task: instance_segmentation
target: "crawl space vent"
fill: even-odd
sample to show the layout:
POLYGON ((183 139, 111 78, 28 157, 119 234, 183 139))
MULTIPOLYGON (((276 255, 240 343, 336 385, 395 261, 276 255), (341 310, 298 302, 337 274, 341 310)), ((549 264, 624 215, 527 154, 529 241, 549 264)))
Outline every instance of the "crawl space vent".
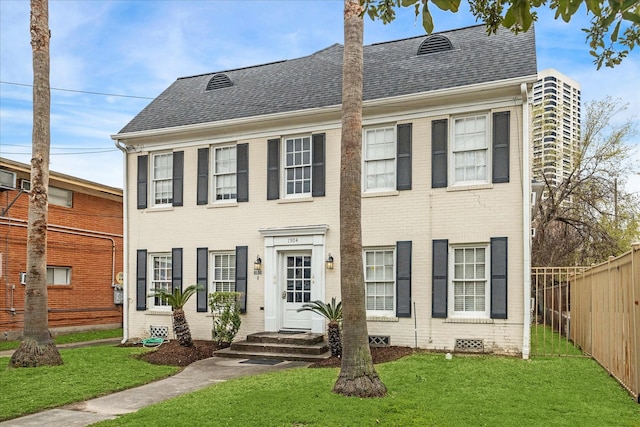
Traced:
POLYGON ((229 87, 233 86, 233 82, 230 79, 226 74, 215 74, 209 81, 206 88, 207 91, 223 88, 229 87))
POLYGON ((478 353, 484 351, 484 344, 482 339, 455 339, 455 346, 454 350, 457 352, 473 352, 478 353))
POLYGON ((165 326, 152 326, 154 325, 150 326, 150 331, 151 337, 161 338, 168 339, 169 327, 165 326))
POLYGON ((369 344, 370 346, 379 347, 386 347, 390 345, 390 336, 369 336, 369 344))
POLYGON ((417 55, 423 55, 452 50, 452 45, 449 39, 441 35, 434 35, 424 40, 418 49, 417 55))

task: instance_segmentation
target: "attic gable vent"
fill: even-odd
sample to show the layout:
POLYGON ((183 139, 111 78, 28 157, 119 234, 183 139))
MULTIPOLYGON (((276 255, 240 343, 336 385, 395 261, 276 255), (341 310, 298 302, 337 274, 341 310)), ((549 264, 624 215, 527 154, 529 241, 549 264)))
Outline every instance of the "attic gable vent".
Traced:
POLYGON ((451 50, 452 49, 452 45, 449 39, 441 35, 436 35, 429 37, 423 41, 418 50, 416 55, 422 55, 451 50))
POLYGON ((233 86, 233 83, 226 74, 215 74, 209 81, 206 88, 207 91, 212 90, 229 87, 233 86))

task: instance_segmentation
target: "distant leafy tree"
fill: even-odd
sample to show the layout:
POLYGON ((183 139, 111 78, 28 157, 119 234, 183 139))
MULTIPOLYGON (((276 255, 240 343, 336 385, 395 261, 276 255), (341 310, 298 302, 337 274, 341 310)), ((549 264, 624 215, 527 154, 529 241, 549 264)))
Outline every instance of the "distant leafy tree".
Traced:
POLYGON ((176 337, 180 345, 186 347, 191 347, 193 344, 191 333, 185 314, 183 307, 199 288, 197 285, 191 285, 183 290, 176 288, 171 292, 166 291, 163 289, 157 289, 153 290, 150 296, 159 298, 163 301, 167 302, 172 308, 173 329, 176 337))
POLYGON ((337 298, 333 297, 330 303, 326 303, 320 300, 313 301, 309 303, 305 303, 297 312, 306 311, 310 311, 325 317, 329 322, 327 326, 328 330, 327 334, 331 355, 335 357, 340 357, 342 353, 341 331, 340 330, 342 319, 342 302, 335 303, 337 298))
POLYGON ((629 161, 633 156, 633 146, 628 142, 637 132, 630 119, 618 125, 612 123, 614 117, 627 108, 620 101, 608 97, 602 100, 588 103, 585 109, 581 142, 575 155, 573 167, 562 181, 557 183, 542 173, 535 177, 544 182, 543 196, 533 216, 533 225, 536 231, 532 244, 532 262, 534 266, 588 265, 604 261, 610 256, 616 256, 630 249, 631 243, 640 237, 640 201, 637 195, 624 191, 625 176, 638 172, 639 166, 629 161))
MULTIPOLYGON (((537 10, 543 7, 547 7, 555 12, 555 19, 560 18, 568 23, 583 5, 586 9, 587 15, 591 17, 591 28, 584 29, 591 53, 598 68, 604 65, 611 67, 619 64, 640 41, 640 2, 636 0, 534 0, 527 1, 514 0, 469 0, 470 12, 480 21, 485 23, 488 33, 495 33, 501 25, 515 32, 527 31, 538 17, 537 10)), ((367 14, 373 19, 381 19, 385 24, 395 20, 395 9, 402 7, 414 7, 416 17, 422 15, 422 24, 426 32, 430 34, 434 29, 433 18, 429 9, 429 0, 360 0, 367 14)), ((441 10, 456 13, 460 6, 461 0, 432 0, 431 3, 441 10)))

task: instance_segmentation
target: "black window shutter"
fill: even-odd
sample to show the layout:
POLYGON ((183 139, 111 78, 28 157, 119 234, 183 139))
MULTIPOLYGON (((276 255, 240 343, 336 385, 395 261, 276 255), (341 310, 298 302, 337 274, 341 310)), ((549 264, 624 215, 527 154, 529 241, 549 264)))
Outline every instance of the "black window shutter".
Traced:
POLYGON ((494 183, 504 183, 509 182, 509 167, 510 133, 510 112, 505 112, 493 113, 493 128, 492 181, 494 183))
POLYGON ((447 307, 448 293, 447 289, 448 285, 448 240, 444 239, 442 240, 433 240, 433 252, 432 256, 433 260, 432 269, 432 318, 447 318, 447 307))
POLYGON ((249 202, 248 189, 248 168, 249 164, 248 157, 248 143, 243 144, 238 144, 236 148, 237 152, 237 163, 236 167, 237 179, 237 202, 249 202))
POLYGON ((197 312, 207 312, 208 302, 208 293, 207 289, 208 283, 208 248, 197 248, 196 283, 199 289, 198 289, 196 294, 197 302, 196 301, 197 312))
POLYGON ((141 311, 146 310, 147 296, 147 285, 146 281, 147 271, 147 250, 137 250, 136 279, 136 310, 141 311))
POLYGON ((172 292, 179 288, 182 292, 183 261, 182 252, 182 248, 172 248, 172 292))
POLYGON ((397 300, 396 317, 411 317, 411 263, 412 241, 398 241, 396 245, 396 296, 397 300))
POLYGON ((447 179, 448 163, 447 140, 448 136, 448 120, 446 119, 432 121, 432 188, 446 188, 448 183, 447 179))
POLYGON ((312 139, 313 144, 312 151, 312 197, 318 197, 325 196, 325 133, 313 134, 312 139))
POLYGON ((236 249, 236 292, 242 293, 240 300, 240 313, 246 313, 247 287, 248 278, 247 274, 248 254, 248 246, 237 246, 236 249))
POLYGON ((198 149, 197 160, 197 205, 204 205, 208 204, 209 180, 209 148, 198 149))
POLYGON ((410 190, 412 186, 412 123, 402 124, 397 126, 397 190, 410 190))
POLYGON ((148 166, 148 155, 143 155, 138 157, 137 161, 138 160, 137 164, 138 168, 137 173, 137 209, 143 209, 147 208, 147 196, 148 192, 147 188, 148 166))
POLYGON ((280 159, 280 139, 268 140, 267 177, 267 200, 275 200, 279 198, 280 178, 280 167, 279 163, 280 159))
POLYGON ((172 187, 173 197, 172 206, 183 206, 183 197, 184 155, 184 151, 173 152, 173 180, 172 187))
POLYGON ((507 243, 507 237, 501 237, 497 238, 491 238, 491 319, 507 319, 507 252, 508 248, 507 243))

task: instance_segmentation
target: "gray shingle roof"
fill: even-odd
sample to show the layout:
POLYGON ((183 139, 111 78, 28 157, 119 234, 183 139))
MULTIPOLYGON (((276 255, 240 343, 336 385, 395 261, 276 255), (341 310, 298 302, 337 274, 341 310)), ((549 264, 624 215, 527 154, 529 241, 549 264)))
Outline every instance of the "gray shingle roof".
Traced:
MULTIPOLYGON (((178 79, 129 122, 119 133, 126 133, 205 123, 329 106, 339 105, 341 100, 342 61, 343 45, 336 44, 306 57, 221 72, 230 78, 233 86, 206 91, 209 80, 218 72, 178 79)), ((516 35, 502 29, 495 35, 487 36, 484 25, 437 33, 448 38, 453 46, 453 50, 417 56, 418 49, 427 36, 423 36, 364 46, 364 101, 425 92, 526 76, 535 76, 537 72, 534 30, 516 35)))

